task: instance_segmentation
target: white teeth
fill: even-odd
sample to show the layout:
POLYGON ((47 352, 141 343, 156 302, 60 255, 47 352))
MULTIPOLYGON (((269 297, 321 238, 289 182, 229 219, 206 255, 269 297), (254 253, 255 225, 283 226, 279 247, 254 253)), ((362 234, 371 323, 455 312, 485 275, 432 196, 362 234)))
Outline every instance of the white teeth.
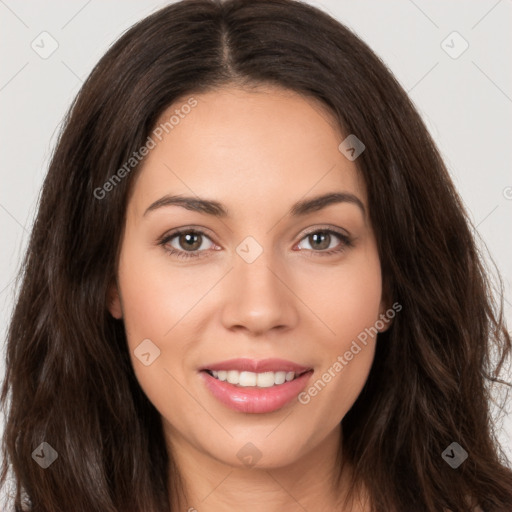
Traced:
POLYGON ((260 387, 273 387, 271 386, 282 384, 283 382, 280 377, 283 372, 266 372, 258 374, 257 381, 257 386, 260 387))
POLYGON ((238 384, 239 382, 239 377, 240 373, 238 371, 234 370, 229 370, 231 371, 227 371, 227 381, 232 384, 238 384))
POLYGON ((258 376, 254 373, 246 371, 242 371, 239 375, 239 379, 238 384, 241 386, 245 387, 250 386, 254 386, 256 385, 258 376))
POLYGON ((285 371, 257 373, 246 371, 229 370, 229 371, 222 370, 218 371, 211 371, 212 375, 219 380, 243 387, 257 387, 264 388, 271 387, 275 385, 280 385, 286 382, 292 381, 295 377, 295 372, 285 372, 285 371))
MULTIPOLYGON (((286 381, 286 377, 287 373, 283 371, 280 371, 275 373, 275 384, 279 385, 284 383, 286 381)), ((288 372, 292 374, 292 380, 295 372, 288 372)))

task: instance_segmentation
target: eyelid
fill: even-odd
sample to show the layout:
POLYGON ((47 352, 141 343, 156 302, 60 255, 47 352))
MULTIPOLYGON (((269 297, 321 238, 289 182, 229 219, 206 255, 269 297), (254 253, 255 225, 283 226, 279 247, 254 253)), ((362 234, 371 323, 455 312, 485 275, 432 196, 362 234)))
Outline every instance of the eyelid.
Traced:
MULTIPOLYGON (((218 246, 209 234, 210 230, 207 228, 192 225, 174 229, 167 232, 157 239, 157 245, 162 245, 167 253, 176 255, 185 258, 200 258, 210 251, 207 250, 185 251, 173 248, 169 249, 165 249, 165 247, 171 240, 180 235, 186 233, 194 233, 208 238, 214 245, 218 246)), ((332 253, 341 252, 347 247, 352 246, 355 239, 347 230, 329 225, 313 226, 302 232, 302 236, 295 245, 299 244, 309 235, 313 233, 322 232, 332 233, 340 238, 343 248, 318 251, 305 250, 312 255, 329 255, 332 253)))
POLYGON ((319 226, 314 226, 303 231, 303 235, 300 240, 306 236, 312 233, 319 231, 331 231, 336 233, 340 235, 340 236, 344 236, 352 239, 352 235, 345 229, 329 225, 321 225, 319 226))
MULTIPOLYGON (((211 232, 206 228, 202 227, 190 226, 184 226, 186 227, 177 228, 166 232, 156 240, 156 245, 161 245, 165 247, 171 240, 178 236, 182 234, 187 234, 191 233, 200 235, 207 238, 211 241, 213 245, 217 245, 213 238, 209 233, 211 232)), ((190 253, 192 254, 202 253, 208 251, 202 250, 204 251, 196 251, 190 253)))
POLYGON ((341 241, 341 247, 336 247, 331 249, 315 251, 313 250, 305 250, 309 257, 320 256, 329 256, 342 253, 347 249, 353 247, 354 243, 357 238, 352 236, 347 230, 341 228, 328 225, 322 226, 315 226, 306 230, 294 247, 299 244, 311 234, 320 232, 329 233, 330 235, 334 234, 341 241))
POLYGON ((195 233, 199 234, 204 235, 211 239, 213 238, 212 233, 209 229, 201 226, 189 225, 191 226, 186 226, 178 228, 172 229, 166 232, 157 239, 157 244, 162 242, 164 240, 168 240, 180 234, 187 233, 195 233))
MULTIPOLYGON (((202 226, 190 225, 179 228, 176 228, 167 232, 165 232, 162 236, 158 238, 158 241, 174 236, 183 232, 195 232, 207 235, 210 239, 214 238, 211 230, 202 226)), ((323 230, 330 230, 347 237, 352 238, 352 235, 345 229, 339 227, 326 224, 327 225, 320 225, 311 227, 306 229, 306 231, 301 231, 303 234, 299 241, 306 236, 312 233, 323 230)))

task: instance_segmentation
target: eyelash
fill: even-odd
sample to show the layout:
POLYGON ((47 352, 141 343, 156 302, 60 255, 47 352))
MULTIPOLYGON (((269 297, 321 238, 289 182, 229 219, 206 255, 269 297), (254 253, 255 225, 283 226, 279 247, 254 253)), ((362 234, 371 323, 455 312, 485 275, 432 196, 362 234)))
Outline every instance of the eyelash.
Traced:
MULTIPOLYGON (((204 231, 188 228, 184 228, 162 236, 157 242, 158 244, 162 246, 167 254, 182 259, 199 258, 204 256, 200 253, 208 252, 204 250, 194 252, 186 251, 182 251, 172 248, 166 248, 166 245, 175 238, 183 234, 194 234, 204 236, 209 239, 208 235, 204 231)), ((320 228, 306 233, 299 243, 310 235, 320 233, 328 234, 337 236, 341 241, 340 247, 333 249, 320 251, 308 250, 313 253, 323 256, 329 256, 343 252, 346 249, 353 246, 353 239, 346 235, 338 231, 331 229, 324 229, 320 228)))

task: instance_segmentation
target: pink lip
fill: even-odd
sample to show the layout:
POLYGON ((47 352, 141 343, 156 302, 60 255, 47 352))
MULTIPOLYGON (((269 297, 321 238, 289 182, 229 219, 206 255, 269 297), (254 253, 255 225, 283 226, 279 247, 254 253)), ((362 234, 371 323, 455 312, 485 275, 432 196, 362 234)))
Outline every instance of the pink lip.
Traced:
POLYGON ((272 358, 270 359, 256 360, 245 358, 237 358, 203 366, 198 370, 213 370, 211 371, 227 370, 248 371, 258 373, 269 371, 277 372, 278 371, 292 371, 297 374, 302 373, 311 369, 310 367, 306 367, 287 360, 272 358))
POLYGON ((312 369, 287 361, 275 359, 270 359, 259 361, 244 359, 234 359, 202 368, 200 374, 207 388, 215 398, 228 407, 239 412, 250 413, 268 413, 278 410, 292 401, 306 386, 313 372, 312 369), (301 375, 293 380, 280 385, 267 388, 259 388, 255 386, 245 387, 238 386, 217 379, 208 373, 206 370, 226 370, 251 371, 257 373, 268 371, 293 371, 301 375))

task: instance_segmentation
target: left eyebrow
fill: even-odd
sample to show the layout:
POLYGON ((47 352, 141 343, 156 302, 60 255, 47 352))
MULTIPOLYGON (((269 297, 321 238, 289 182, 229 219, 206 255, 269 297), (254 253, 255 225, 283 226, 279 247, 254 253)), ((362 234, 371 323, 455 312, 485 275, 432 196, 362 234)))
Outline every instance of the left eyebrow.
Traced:
POLYGON ((341 203, 350 203, 359 207, 364 216, 367 214, 363 203, 356 195, 346 192, 335 192, 313 197, 313 198, 295 203, 290 210, 289 214, 293 216, 302 216, 324 208, 332 204, 341 203))
MULTIPOLYGON (((176 205, 195 212, 202 213, 218 217, 225 218, 230 216, 228 209, 219 202, 214 200, 210 200, 187 196, 166 195, 151 204, 145 211, 143 216, 152 211, 162 207, 176 205)), ((322 209, 330 205, 338 203, 349 203, 357 205, 365 217, 366 211, 362 201, 356 195, 346 192, 334 192, 321 195, 305 200, 299 201, 293 205, 289 211, 289 215, 294 217, 303 216, 322 209)))

